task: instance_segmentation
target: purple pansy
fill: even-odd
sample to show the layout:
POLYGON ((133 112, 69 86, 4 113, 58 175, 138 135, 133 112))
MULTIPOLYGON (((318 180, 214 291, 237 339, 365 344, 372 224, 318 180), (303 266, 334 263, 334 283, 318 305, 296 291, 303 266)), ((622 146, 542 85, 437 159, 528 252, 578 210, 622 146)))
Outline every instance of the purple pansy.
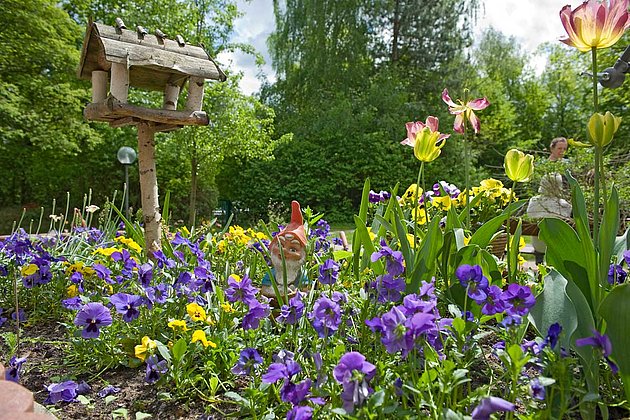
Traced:
POLYGON ((512 282, 502 294, 502 299, 508 306, 506 309, 506 315, 526 316, 530 308, 534 306, 536 300, 529 287, 520 285, 512 282))
POLYGON ((546 346, 547 344, 552 348, 550 349, 554 349, 558 341, 559 337, 560 334, 562 330, 562 326, 558 323, 555 323, 549 326, 548 330, 547 335, 544 342, 546 346))
POLYGON ((288 304, 282 305, 280 310, 280 314, 277 318, 277 321, 281 323, 291 325, 296 324, 303 315, 304 311, 304 304, 302 300, 302 293, 298 291, 295 296, 290 299, 288 304))
POLYGON ((115 307, 117 312, 123 315, 123 321, 130 322, 139 317, 140 312, 138 308, 142 305, 143 299, 141 296, 124 293, 118 293, 110 296, 110 301, 115 307))
POLYGON ((313 409, 308 406, 294 406, 286 415, 286 420, 311 420, 313 413, 313 409))
POLYGON ((502 299, 502 291, 499 287, 495 285, 490 285, 486 290, 486 296, 484 300, 477 302, 479 304, 483 306, 481 310, 484 315, 492 315, 502 313, 506 308, 505 302, 502 299))
POLYGON ((385 259, 385 269, 387 273, 391 276, 398 276, 404 273, 403 255, 401 251, 394 251, 386 244, 385 240, 381 240, 380 244, 382 249, 371 254, 371 261, 375 262, 383 258, 385 259))
POLYGON ((319 282, 323 284, 330 285, 334 284, 337 282, 339 275, 339 264, 332 259, 327 259, 319 268, 319 282))
POLYGON ((266 302, 262 303, 255 298, 247 302, 249 309, 247 313, 243 318, 242 322, 242 326, 244 330, 253 329, 257 329, 259 326, 261 320, 269 316, 270 312, 270 306, 266 302))
POLYGON ((97 393, 97 396, 101 398, 105 398, 106 396, 118 393, 121 389, 112 385, 108 385, 101 390, 97 393))
POLYGON ((576 346, 580 347, 583 346, 592 346, 597 349, 600 349, 602 354, 606 360, 611 369, 613 373, 618 373, 618 367, 612 360, 608 359, 612 352, 612 344, 609 338, 606 334, 601 334, 597 331, 593 329, 593 336, 577 339, 575 342, 576 346))
POLYGON ((246 274, 239 282, 232 276, 228 277, 227 283, 228 287, 225 291, 225 296, 228 301, 233 303, 239 301, 247 304, 251 300, 255 300, 259 290, 252 285, 252 281, 246 274))
POLYGON ((244 348, 240 353, 239 358, 235 365, 232 367, 231 372, 236 375, 250 375, 253 368, 258 365, 262 364, 263 360, 259 353, 256 349, 252 348, 244 348))
POLYGON ((114 284, 116 282, 115 281, 111 279, 111 270, 102 264, 97 263, 92 266, 92 268, 98 277, 106 282, 110 284, 114 284))
POLYGON ((376 375, 376 367, 367 361, 364 355, 358 352, 348 352, 341 357, 339 362, 333 371, 333 375, 336 381, 342 385, 343 389, 341 395, 344 410, 348 413, 353 413, 355 406, 361 406, 369 396, 374 390, 369 386, 369 381, 376 375))
POLYGON ((68 402, 75 402, 78 394, 78 384, 71 380, 58 383, 54 383, 45 387, 49 393, 49 395, 44 402, 44 404, 51 405, 61 401, 68 402))
POLYGON ((317 332, 320 338, 328 337, 336 332, 341 322, 341 308, 336 302, 324 296, 322 296, 314 303, 312 312, 307 315, 311 321, 314 328, 317 332))
POLYGON ((62 301, 62 306, 67 309, 72 310, 80 310, 83 306, 83 302, 80 296, 77 296, 63 300, 62 301))
POLYGON ((498 397, 492 397, 492 396, 483 399, 477 407, 473 410, 472 415, 472 420, 490 420, 490 414, 498 412, 510 411, 514 411, 515 405, 510 402, 498 397))
POLYGON ((138 280, 144 288, 148 288, 153 278, 153 262, 148 262, 143 264, 138 267, 138 280))
POLYGON ((26 357, 20 358, 15 357, 17 356, 12 356, 5 372, 5 380, 14 382, 19 384, 20 376, 22 369, 22 365, 26 362, 27 358, 26 357))
POLYGON ((77 314, 74 320, 74 324, 77 326, 83 326, 82 337, 85 338, 98 338, 100 334, 100 328, 107 326, 112 324, 112 319, 110 311, 100 302, 91 302, 84 305, 77 314))
POLYGON ((617 284, 621 284, 626 280, 627 274, 620 264, 611 264, 609 268, 608 275, 608 283, 612 285, 617 284))
POLYGON ((167 362, 164 360, 159 361, 158 357, 154 355, 147 357, 146 364, 146 368, 145 381, 150 384, 154 383, 159 380, 160 376, 168 371, 167 362))

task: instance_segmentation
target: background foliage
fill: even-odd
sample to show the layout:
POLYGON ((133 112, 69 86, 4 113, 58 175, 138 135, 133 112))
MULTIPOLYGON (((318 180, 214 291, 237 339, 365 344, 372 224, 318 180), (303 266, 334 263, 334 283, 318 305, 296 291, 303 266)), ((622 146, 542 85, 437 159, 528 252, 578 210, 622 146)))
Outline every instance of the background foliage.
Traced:
MULTIPOLYGON (((359 202, 364 178, 370 177, 373 189, 389 189, 399 182, 405 187, 415 180, 418 165, 409 150, 398 144, 405 136, 404 122, 439 116, 442 132, 451 132, 452 120, 439 96, 446 87, 454 98, 461 98, 469 88, 469 97, 487 97, 492 105, 480 114, 483 130, 474 140, 474 182, 488 176, 499 176, 504 152, 513 146, 543 155, 551 138, 561 135, 584 140, 589 98, 580 73, 588 67, 584 56, 559 44, 540 47, 548 57, 546 68, 539 75, 528 64, 529 58, 513 40, 489 28, 474 40, 472 30, 482 3, 477 0, 452 0, 424 3, 420 14, 417 0, 274 1, 277 26, 268 42, 278 82, 265 85, 258 96, 246 96, 237 88, 240 75, 223 66, 229 77, 223 84, 208 84, 204 108, 213 124, 201 129, 186 129, 158 136, 158 178, 161 198, 171 192, 171 220, 191 224, 210 217, 219 200, 230 200, 241 210, 239 224, 267 217, 295 199, 325 213, 332 222, 350 222, 359 202)), ((189 42, 202 44, 212 56, 237 49, 256 54, 251 46, 231 43, 234 19, 239 15, 234 0, 190 0, 158 2, 99 0, 29 1, 6 0, 0 13, 0 104, 0 231, 5 234, 20 208, 49 207, 52 200, 63 201, 70 191, 71 206, 78 206, 92 188, 93 202, 100 203, 122 186, 123 172, 115 157, 119 146, 136 146, 136 129, 111 129, 106 124, 84 122, 82 109, 90 99, 90 84, 75 78, 83 35, 88 19, 111 24, 118 15, 132 28, 141 23, 151 31, 158 27, 168 34, 182 34, 189 42)), ((451 136, 438 160, 427 167, 427 183, 442 179, 459 185, 463 184, 462 148, 460 136, 451 136)), ((620 175, 622 208, 626 199, 629 124, 623 124, 607 155, 620 175)), ((629 101, 627 88, 602 91, 601 106, 623 117, 629 101)), ((612 65, 629 41, 627 37, 614 48, 602 51, 601 63, 612 65)), ((132 92, 131 100, 158 108, 161 95, 132 92)), ((137 170, 130 168, 130 205, 139 208, 137 170)))

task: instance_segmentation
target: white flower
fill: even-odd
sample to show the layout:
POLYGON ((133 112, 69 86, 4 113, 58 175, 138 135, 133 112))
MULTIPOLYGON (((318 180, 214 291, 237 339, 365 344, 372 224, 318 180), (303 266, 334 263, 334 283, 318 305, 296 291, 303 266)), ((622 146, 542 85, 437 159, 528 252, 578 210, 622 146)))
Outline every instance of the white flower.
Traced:
POLYGON ((100 209, 98 206, 94 205, 90 205, 85 208, 85 211, 89 213, 93 213, 100 209))

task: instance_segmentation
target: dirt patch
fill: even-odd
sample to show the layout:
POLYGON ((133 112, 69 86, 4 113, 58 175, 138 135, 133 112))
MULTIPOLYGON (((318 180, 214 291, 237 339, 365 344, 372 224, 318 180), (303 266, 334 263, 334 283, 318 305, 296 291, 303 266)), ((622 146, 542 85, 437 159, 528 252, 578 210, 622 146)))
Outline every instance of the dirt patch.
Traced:
MULTIPOLYGON (((224 417, 224 413, 219 415, 208 403, 193 400, 186 404, 180 402, 166 401, 159 396, 160 389, 154 385, 146 384, 144 366, 136 369, 119 368, 101 373, 95 372, 89 375, 74 376, 72 368, 65 363, 65 349, 69 345, 64 338, 66 334, 64 328, 57 324, 48 324, 23 328, 20 346, 20 356, 27 356, 20 383, 33 392, 35 400, 60 419, 105 419, 118 418, 201 419, 208 420, 224 417), (44 403, 49 394, 46 385, 70 379, 77 382, 86 381, 91 388, 79 402, 66 403, 60 402, 53 406, 44 403), (120 388, 119 392, 109 397, 98 397, 98 392, 109 385, 120 388)), ((11 330, 6 323, 2 329, 4 333, 11 330)))

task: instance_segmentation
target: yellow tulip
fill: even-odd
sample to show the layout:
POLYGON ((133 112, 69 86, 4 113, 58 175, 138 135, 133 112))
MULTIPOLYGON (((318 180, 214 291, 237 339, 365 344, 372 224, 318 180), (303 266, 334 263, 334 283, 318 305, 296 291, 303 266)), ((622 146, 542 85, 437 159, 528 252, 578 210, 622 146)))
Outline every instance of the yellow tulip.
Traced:
POLYGON ((592 145, 602 147, 608 145, 612 140, 614 135, 618 129, 621 122, 621 118, 616 116, 608 112, 604 115, 597 113, 592 115, 588 123, 589 139, 592 145))
POLYGON ((441 150, 445 143, 445 140, 439 140, 441 133, 434 131, 427 127, 426 127, 416 134, 414 148, 414 154, 416 158, 422 162, 431 162, 441 155, 441 150))
POLYGON ((534 170, 533 156, 529 154, 525 154, 517 149, 511 149, 506 153, 504 161, 504 167, 507 177, 515 182, 525 182, 529 180, 534 170))

